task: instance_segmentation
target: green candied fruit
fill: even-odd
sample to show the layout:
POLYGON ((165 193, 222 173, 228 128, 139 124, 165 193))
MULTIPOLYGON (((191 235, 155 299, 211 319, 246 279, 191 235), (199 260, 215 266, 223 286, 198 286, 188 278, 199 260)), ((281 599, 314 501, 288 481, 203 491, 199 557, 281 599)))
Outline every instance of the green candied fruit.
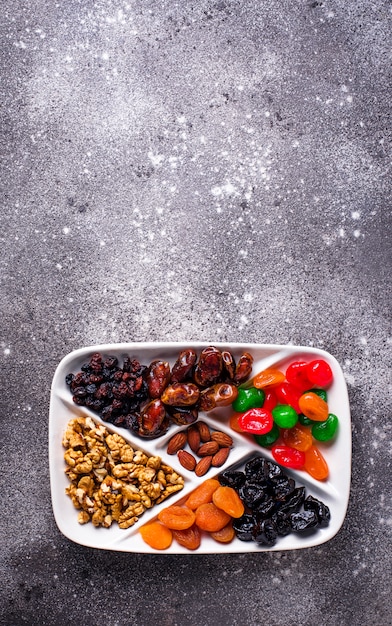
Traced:
POLYGON ((303 414, 301 414, 303 413, 299 414, 298 419, 299 423, 306 426, 310 426, 315 423, 318 423, 313 420, 310 419, 303 414))
POLYGON ((232 404, 232 407, 234 411, 242 413, 252 408, 258 408, 262 407, 264 403, 265 395, 264 391, 260 389, 256 389, 257 388, 253 387, 248 388, 238 388, 238 395, 236 399, 232 404))
POLYGON ((329 414, 327 419, 323 422, 314 422, 311 430, 313 438, 319 441, 328 441, 334 438, 337 432, 338 426, 338 420, 337 416, 333 414, 329 414))
POLYGON ((326 402, 328 401, 327 397, 327 393, 325 389, 313 388, 304 392, 304 393, 308 393, 310 392, 314 393, 320 397, 326 402))
POLYGON ((254 435, 255 440, 260 446, 264 447, 268 447, 274 444, 278 439, 280 434, 280 430, 276 423, 274 423, 272 429, 267 433, 263 435, 254 435))
POLYGON ((291 405, 277 405, 272 411, 272 415, 275 423, 281 428, 292 428, 298 421, 298 414, 291 405))

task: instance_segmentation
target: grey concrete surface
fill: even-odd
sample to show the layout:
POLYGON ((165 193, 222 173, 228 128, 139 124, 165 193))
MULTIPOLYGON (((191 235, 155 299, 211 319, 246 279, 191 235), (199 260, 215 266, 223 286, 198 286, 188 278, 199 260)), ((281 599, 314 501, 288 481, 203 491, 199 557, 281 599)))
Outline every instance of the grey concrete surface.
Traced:
POLYGON ((391 4, 387 1, 300 0, 200 0, 196 2, 97 0, 3 0, 1 4, 1 296, 1 548, 0 623, 9 626, 24 624, 110 626, 142 625, 325 626, 391 624, 391 429, 390 392, 391 337, 390 290, 391 261, 390 170, 391 126, 391 4), (107 342, 185 340, 284 343, 321 347, 333 354, 341 364, 348 384, 353 424, 352 490, 346 519, 337 537, 322 546, 301 551, 217 556, 148 556, 98 551, 73 544, 59 533, 51 509, 48 460, 48 410, 51 379, 61 357, 77 347, 107 342))

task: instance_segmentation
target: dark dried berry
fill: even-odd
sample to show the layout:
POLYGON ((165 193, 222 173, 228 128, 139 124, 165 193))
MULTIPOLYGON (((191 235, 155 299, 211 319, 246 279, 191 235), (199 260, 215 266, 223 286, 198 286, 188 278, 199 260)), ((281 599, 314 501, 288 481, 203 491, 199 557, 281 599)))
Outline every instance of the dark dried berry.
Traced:
POLYGON ((246 477, 244 472, 232 470, 227 470, 219 476, 219 481, 222 486, 228 486, 233 488, 238 491, 245 483, 246 477))
POLYGON ((89 383, 86 387, 86 392, 90 394, 95 394, 98 388, 97 385, 89 383))
POLYGON ((256 521, 253 515, 245 514, 238 519, 233 519, 232 524, 236 534, 237 538, 243 541, 252 541, 253 537, 252 534, 256 521))
POLYGON ((310 495, 305 499, 304 505, 304 511, 313 511, 316 513, 319 525, 322 526, 328 526, 330 519, 330 511, 327 505, 315 498, 310 495))
POLYGON ((90 373, 91 367, 90 368, 90 363, 85 363, 80 367, 82 368, 80 368, 82 372, 86 372, 90 373))
POLYGON ((290 514, 290 523, 291 527, 294 532, 302 532, 307 530, 318 526, 318 521, 316 513, 313 511, 303 511, 290 514))
POLYGON ((305 486, 300 487, 296 488, 284 499, 284 501, 280 507, 280 511, 287 513, 298 512, 304 502, 305 498, 305 486))
POLYGON ((95 353, 91 356, 90 363, 90 367, 93 372, 101 372, 103 367, 102 358, 101 354, 99 353, 95 353))
POLYGON ((87 396, 87 392, 85 387, 78 387, 73 390, 74 396, 74 397, 83 398, 87 396))
POLYGON ((278 534, 274 522, 270 519, 267 519, 260 521, 254 526, 252 534, 254 541, 261 545, 272 546, 276 543, 277 536, 278 534))
POLYGON ((65 381, 68 386, 71 385, 72 382, 74 378, 74 374, 70 373, 65 377, 65 381))
POLYGON ((290 519, 288 514, 280 510, 279 510, 273 514, 271 518, 275 525, 278 535, 285 536, 291 533, 291 528, 290 519))
POLYGON ((117 357, 113 356, 108 356, 104 361, 104 367, 110 370, 114 368, 118 365, 118 361, 117 357))
POLYGON ((239 495, 241 499, 245 505, 252 509, 256 508, 261 503, 265 496, 265 492, 262 486, 256 483, 250 483, 246 482, 239 490, 239 495))
POLYGON ((83 397, 73 396, 73 401, 76 405, 81 406, 85 406, 85 398, 83 397))
POLYGON ((276 500, 284 501, 287 497, 295 488, 295 480, 285 475, 280 475, 282 476, 277 476, 271 479, 270 482, 271 489, 272 489, 276 500))
POLYGON ((253 507, 253 510, 256 515, 257 520, 260 521, 260 520, 270 518, 274 512, 276 507, 275 502, 273 498, 269 496, 265 496, 263 500, 255 507, 253 507))

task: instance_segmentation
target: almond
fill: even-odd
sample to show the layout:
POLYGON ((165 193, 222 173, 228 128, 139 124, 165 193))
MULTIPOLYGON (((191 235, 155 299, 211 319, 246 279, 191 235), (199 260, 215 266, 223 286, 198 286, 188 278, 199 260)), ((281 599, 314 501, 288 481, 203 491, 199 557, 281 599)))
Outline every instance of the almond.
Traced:
POLYGON ((182 431, 175 434, 169 441, 167 449, 167 454, 171 455, 175 454, 185 446, 187 442, 187 437, 186 433, 182 431))
POLYGON ((219 431, 216 431, 211 434, 211 439, 212 441, 216 441, 220 447, 231 447, 233 444, 233 439, 227 434, 223 432, 219 431))
POLYGON ((194 425, 193 425, 188 428, 187 433, 187 438, 189 446, 194 453, 196 454, 200 446, 201 441, 200 436, 200 434, 198 428, 194 425))
POLYGON ((180 464, 187 470, 192 471, 195 469, 196 465, 196 460, 193 456, 193 455, 188 452, 184 450, 179 450, 177 454, 180 464))
POLYGON ((196 424, 196 425, 199 431, 201 442, 206 442, 210 441, 210 430, 208 426, 205 422, 199 421, 196 424))
POLYGON ((209 441, 205 443, 198 449, 197 454, 200 457, 208 456, 210 455, 214 455, 219 449, 219 445, 217 442, 213 441, 209 441))
POLYGON ((226 461, 228 457, 230 452, 230 448, 228 447, 222 447, 214 454, 212 459, 212 463, 211 463, 213 467, 219 467, 223 465, 226 461))
POLYGON ((195 473, 199 478, 207 473, 211 466, 212 460, 212 456, 205 456, 198 462, 195 468, 195 473))

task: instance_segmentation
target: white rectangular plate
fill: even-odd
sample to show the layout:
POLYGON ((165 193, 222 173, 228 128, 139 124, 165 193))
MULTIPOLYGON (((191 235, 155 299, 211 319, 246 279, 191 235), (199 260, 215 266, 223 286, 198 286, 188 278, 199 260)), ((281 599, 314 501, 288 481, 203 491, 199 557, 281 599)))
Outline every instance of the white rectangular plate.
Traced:
POLYGON ((57 368, 52 382, 49 423, 49 454, 52 502, 55 519, 60 531, 69 539, 84 546, 125 552, 173 554, 240 553, 300 549, 322 544, 334 537, 343 524, 348 504, 351 475, 351 423, 347 389, 342 370, 335 358, 323 350, 305 347, 256 344, 222 343, 217 342, 165 343, 133 343, 98 345, 79 349, 64 357, 57 368), (173 541, 171 547, 163 552, 150 548, 142 539, 138 528, 156 517, 160 509, 179 502, 205 479, 213 477, 232 466, 242 466, 252 453, 272 459, 270 451, 257 445, 251 436, 235 433, 230 429, 229 418, 232 412, 231 407, 221 408, 199 416, 213 428, 229 433, 234 440, 234 446, 224 467, 209 470, 207 475, 200 478, 182 468, 176 456, 167 456, 166 449, 168 441, 177 430, 184 428, 173 424, 164 436, 151 440, 141 439, 127 429, 119 428, 104 422, 94 413, 73 403, 71 394, 65 382, 66 375, 71 372, 76 373, 94 352, 117 356, 121 365, 124 354, 136 358, 145 365, 156 359, 164 359, 173 365, 180 351, 189 348, 194 348, 198 353, 209 345, 231 351, 236 359, 245 351, 251 353, 254 359, 252 376, 269 367, 281 368, 284 372, 288 364, 294 360, 310 361, 319 358, 325 359, 333 369, 334 380, 328 391, 329 411, 339 417, 339 432, 333 443, 318 444, 329 466, 330 472, 329 478, 322 482, 315 480, 304 471, 284 469, 286 473, 294 477, 298 486, 305 485, 306 493, 320 499, 330 508, 331 520, 328 526, 306 534, 293 533, 279 538, 273 547, 262 547, 254 542, 245 542, 235 539, 229 544, 218 543, 206 534, 202 539, 201 546, 195 551, 190 551, 173 541), (146 511, 135 525, 126 530, 120 529, 115 522, 110 528, 96 528, 90 523, 81 526, 77 520, 77 511, 64 491, 69 483, 65 472, 64 451, 62 438, 69 420, 77 416, 90 416, 99 424, 104 424, 109 431, 118 433, 135 448, 141 449, 151 455, 158 455, 185 478, 185 488, 164 502, 146 511))

